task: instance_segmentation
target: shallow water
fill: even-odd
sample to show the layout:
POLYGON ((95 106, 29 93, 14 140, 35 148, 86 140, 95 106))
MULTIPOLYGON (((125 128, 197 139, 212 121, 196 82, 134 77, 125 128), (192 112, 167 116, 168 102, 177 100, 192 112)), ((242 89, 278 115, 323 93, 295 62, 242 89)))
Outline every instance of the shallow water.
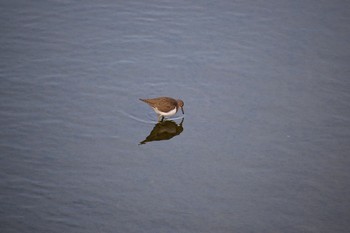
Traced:
POLYGON ((1 3, 0 12, 0 124, 0 222, 1 232, 255 232, 348 232, 350 211, 349 165, 350 137, 350 5, 344 1, 195 1, 93 1, 75 2, 54 0, 43 2, 14 1, 1 3), (169 96, 185 100, 185 115, 179 113, 160 126, 153 110, 137 99, 157 96, 169 96))

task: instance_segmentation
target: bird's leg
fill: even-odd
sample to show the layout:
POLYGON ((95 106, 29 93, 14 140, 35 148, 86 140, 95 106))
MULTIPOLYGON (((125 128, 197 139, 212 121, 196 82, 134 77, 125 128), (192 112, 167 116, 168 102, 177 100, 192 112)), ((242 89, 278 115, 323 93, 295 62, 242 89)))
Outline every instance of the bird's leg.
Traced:
POLYGON ((159 114, 158 117, 158 122, 162 122, 164 118, 165 117, 159 114))

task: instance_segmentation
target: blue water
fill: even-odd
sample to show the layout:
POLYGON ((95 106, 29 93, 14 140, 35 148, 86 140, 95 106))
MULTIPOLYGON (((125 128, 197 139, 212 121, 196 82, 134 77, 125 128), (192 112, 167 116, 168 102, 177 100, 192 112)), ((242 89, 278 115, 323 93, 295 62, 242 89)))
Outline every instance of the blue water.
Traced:
POLYGON ((308 232, 350 232, 350 156, 350 3, 343 1, 196 1, 44 1, 16 1, 0 2, 0 231, 5 233, 20 232, 151 232, 227 233, 232 232, 308 232), (158 96, 169 96, 185 100, 185 115, 179 113, 162 125, 157 125, 157 115, 138 98, 149 98, 158 96), (154 135, 163 135, 159 141, 154 135))

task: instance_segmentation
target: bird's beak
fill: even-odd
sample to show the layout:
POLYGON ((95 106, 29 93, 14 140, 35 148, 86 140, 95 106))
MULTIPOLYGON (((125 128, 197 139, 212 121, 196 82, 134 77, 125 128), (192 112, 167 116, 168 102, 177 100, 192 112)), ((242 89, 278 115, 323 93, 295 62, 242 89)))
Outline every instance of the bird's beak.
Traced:
POLYGON ((183 114, 184 114, 184 110, 182 106, 181 109, 183 114))

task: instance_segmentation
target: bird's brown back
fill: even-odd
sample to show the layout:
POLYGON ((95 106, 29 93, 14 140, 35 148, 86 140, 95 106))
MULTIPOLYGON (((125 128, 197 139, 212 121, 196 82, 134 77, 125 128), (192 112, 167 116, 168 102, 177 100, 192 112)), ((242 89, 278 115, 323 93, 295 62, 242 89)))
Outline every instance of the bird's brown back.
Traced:
POLYGON ((178 104, 176 100, 172 98, 168 97, 157 97, 159 98, 145 99, 139 99, 142 101, 150 105, 151 107, 156 108, 160 111, 164 112, 168 112, 175 108, 178 110, 178 104))

